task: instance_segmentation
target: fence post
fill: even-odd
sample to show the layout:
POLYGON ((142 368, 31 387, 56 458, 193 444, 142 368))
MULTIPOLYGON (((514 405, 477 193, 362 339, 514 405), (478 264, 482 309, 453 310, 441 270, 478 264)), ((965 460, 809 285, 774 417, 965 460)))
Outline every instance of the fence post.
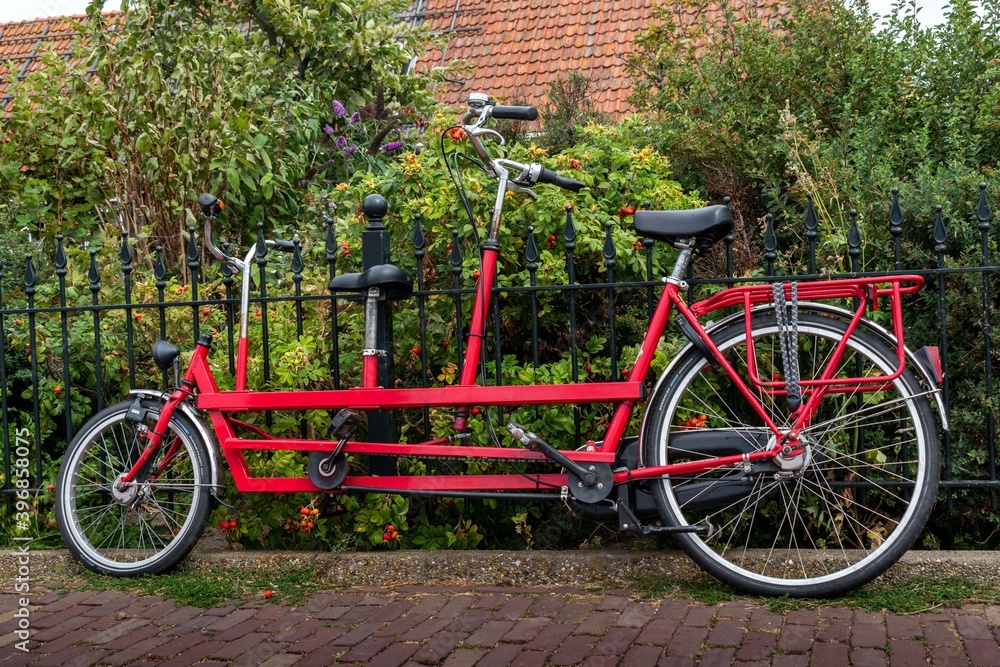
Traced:
MULTIPOLYGON (((371 194, 366 197, 363 203, 363 211, 368 223, 362 234, 362 254, 363 270, 367 270, 377 265, 390 263, 390 235, 382 221, 388 210, 387 202, 381 195, 371 194)), ((377 379, 380 386, 391 387, 393 378, 392 331, 391 311, 385 301, 379 301, 376 320, 376 348, 388 351, 386 355, 378 358, 377 379)), ((391 411, 379 411, 368 413, 369 439, 374 442, 396 442, 391 411)), ((390 475, 395 473, 395 457, 371 457, 371 473, 378 475, 390 475)))

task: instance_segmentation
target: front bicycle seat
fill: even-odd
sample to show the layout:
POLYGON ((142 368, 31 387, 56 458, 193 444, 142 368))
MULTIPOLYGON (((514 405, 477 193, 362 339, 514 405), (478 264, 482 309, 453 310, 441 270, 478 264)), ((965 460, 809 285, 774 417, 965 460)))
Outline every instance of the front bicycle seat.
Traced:
POLYGON ((726 205, 715 205, 697 209, 672 211, 639 210, 635 212, 633 227, 641 236, 673 243, 686 238, 695 238, 695 248, 706 249, 723 238, 733 230, 734 224, 731 210, 726 205))
POLYGON ((380 287, 385 291, 385 300, 399 300, 409 297, 413 289, 413 278, 401 269, 391 264, 381 264, 359 273, 349 273, 338 275, 331 279, 329 286, 330 292, 340 292, 347 291, 363 293, 373 287, 380 287))

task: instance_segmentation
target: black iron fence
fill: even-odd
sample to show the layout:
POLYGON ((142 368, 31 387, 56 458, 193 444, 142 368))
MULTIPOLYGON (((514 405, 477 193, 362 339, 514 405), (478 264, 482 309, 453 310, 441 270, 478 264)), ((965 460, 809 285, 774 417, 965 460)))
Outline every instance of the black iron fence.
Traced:
MULTIPOLYGON (((234 373, 239 281, 226 267, 203 266, 199 240, 191 227, 184 276, 170 275, 159 247, 148 257, 137 258, 127 233, 120 236, 118 248, 69 249, 66 239, 57 235, 51 260, 25 259, 22 281, 0 293, 0 401, 3 435, 3 493, 11 498, 14 466, 24 452, 22 433, 29 432, 32 487, 42 487, 75 431, 90 416, 137 386, 170 386, 174 379, 149 363, 149 343, 158 338, 196 338, 206 328, 215 331, 217 363, 234 373)), ((786 280, 790 267, 802 266, 802 279, 885 275, 902 271, 926 277, 925 290, 907 305, 906 325, 909 345, 939 345, 945 374, 943 391, 953 428, 943 439, 943 483, 950 504, 955 491, 985 489, 997 505, 996 398, 994 370, 999 352, 992 320, 997 316, 1000 269, 991 257, 990 210, 982 184, 976 209, 947 223, 940 207, 931 214, 933 226, 905 223, 896 191, 888 205, 888 225, 868 227, 867 245, 884 258, 879 271, 862 272, 862 236, 853 213, 846 231, 846 273, 821 273, 819 220, 810 201, 801 223, 784 220, 777 234, 771 216, 764 222, 762 267, 749 278, 735 275, 733 236, 727 237, 715 260, 725 267, 725 278, 702 277, 694 268, 688 273, 689 299, 701 292, 739 283, 786 280), (778 244, 782 238, 803 255, 790 262, 778 244), (949 246, 949 232, 960 229, 964 247, 949 246), (932 239, 921 238, 917 228, 930 231, 932 239)), ((617 247, 609 221, 600 255, 580 253, 572 210, 567 210, 562 235, 538 239, 530 227, 519 244, 527 277, 522 284, 496 286, 489 344, 483 357, 495 381, 502 383, 512 370, 538 378, 542 368, 555 380, 621 379, 628 363, 627 350, 651 318, 662 283, 655 271, 657 253, 674 252, 645 238, 628 248, 617 247), (555 256, 563 284, 550 284, 541 278, 555 256), (586 347, 595 336, 601 340, 599 354, 586 347), (623 253, 630 253, 629 271, 622 270, 623 253)), ((324 238, 297 243, 291 256, 257 253, 250 323, 259 347, 250 382, 274 388, 294 382, 337 388, 352 385, 360 347, 359 309, 347 309, 349 299, 328 294, 324 286, 347 255, 329 223, 324 238)), ((454 377, 462 362, 466 320, 473 291, 468 268, 475 263, 454 231, 448 255, 431 257, 422 219, 415 218, 405 239, 397 232, 394 260, 415 273, 414 298, 394 304, 397 365, 383 369, 391 381, 427 386, 454 377)), ((385 257, 388 239, 380 215, 370 216, 365 252, 370 258, 385 257)), ((397 419, 396 427, 425 438, 432 429, 432 415, 426 410, 397 419)), ((578 445, 588 436, 581 407, 574 406, 567 442, 578 445)), ((302 434, 311 427, 299 417, 302 434)))

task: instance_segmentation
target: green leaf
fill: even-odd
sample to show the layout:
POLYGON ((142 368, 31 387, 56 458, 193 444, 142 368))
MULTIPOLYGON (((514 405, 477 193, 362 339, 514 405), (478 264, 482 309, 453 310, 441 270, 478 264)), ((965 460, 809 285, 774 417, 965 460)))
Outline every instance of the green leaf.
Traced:
POLYGON ((136 150, 142 153, 148 152, 152 146, 152 139, 148 133, 144 132, 137 137, 135 144, 136 150))
POLYGON ((237 192, 240 190, 240 179, 238 171, 234 168, 227 168, 226 177, 229 185, 232 191, 237 192))

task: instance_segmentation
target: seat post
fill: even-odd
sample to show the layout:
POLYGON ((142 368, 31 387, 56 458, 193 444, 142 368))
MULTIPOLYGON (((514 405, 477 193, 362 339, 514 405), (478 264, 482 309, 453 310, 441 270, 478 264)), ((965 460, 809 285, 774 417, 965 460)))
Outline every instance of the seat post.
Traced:
POLYGON ((681 239, 674 245, 681 250, 670 275, 666 280, 669 283, 680 285, 683 281, 683 278, 691 259, 694 239, 681 239))
POLYGON ((386 352, 378 347, 378 317, 379 301, 385 300, 381 287, 369 287, 364 294, 365 312, 365 333, 363 355, 362 387, 378 387, 377 371, 379 357, 384 357, 386 352))

